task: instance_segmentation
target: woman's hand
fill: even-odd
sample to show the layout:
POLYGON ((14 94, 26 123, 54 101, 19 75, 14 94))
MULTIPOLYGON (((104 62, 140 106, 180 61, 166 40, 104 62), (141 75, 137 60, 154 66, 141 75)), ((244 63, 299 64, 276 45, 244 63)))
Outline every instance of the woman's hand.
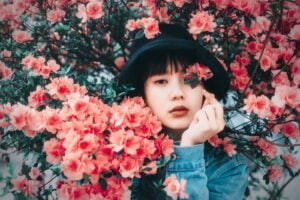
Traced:
POLYGON ((196 144, 203 143, 213 136, 217 134, 223 130, 225 125, 223 110, 223 106, 215 99, 214 95, 204 90, 204 94, 205 100, 203 106, 194 116, 194 118, 189 127, 182 135, 180 146, 190 146, 196 144))

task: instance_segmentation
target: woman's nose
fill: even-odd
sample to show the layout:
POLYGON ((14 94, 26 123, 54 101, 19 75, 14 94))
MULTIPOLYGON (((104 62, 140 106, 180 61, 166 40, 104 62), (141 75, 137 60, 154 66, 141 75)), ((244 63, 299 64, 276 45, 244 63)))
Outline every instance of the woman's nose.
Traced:
POLYGON ((175 82, 174 80, 170 86, 170 98, 171 100, 184 99, 185 94, 183 84, 178 81, 175 80, 175 82))

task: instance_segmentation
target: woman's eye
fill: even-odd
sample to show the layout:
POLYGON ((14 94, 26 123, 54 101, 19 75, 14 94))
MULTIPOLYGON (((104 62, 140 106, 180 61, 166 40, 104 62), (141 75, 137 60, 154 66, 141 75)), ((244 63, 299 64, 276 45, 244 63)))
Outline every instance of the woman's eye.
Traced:
POLYGON ((166 84, 167 82, 168 81, 164 79, 161 79, 157 80, 153 83, 158 84, 166 84))

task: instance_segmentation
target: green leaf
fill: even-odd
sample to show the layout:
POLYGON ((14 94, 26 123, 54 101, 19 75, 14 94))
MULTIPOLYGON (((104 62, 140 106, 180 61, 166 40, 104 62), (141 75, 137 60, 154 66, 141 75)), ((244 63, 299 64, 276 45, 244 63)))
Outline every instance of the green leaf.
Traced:
POLYGON ((251 19, 249 17, 245 16, 244 17, 244 21, 247 28, 248 26, 248 29, 251 25, 251 19))
POLYGON ((8 172, 10 177, 13 177, 14 175, 14 168, 15 170, 13 163, 9 163, 8 168, 8 172))
POLYGON ((107 183, 105 179, 101 177, 100 176, 99 181, 100 185, 103 190, 106 190, 107 188, 107 183))

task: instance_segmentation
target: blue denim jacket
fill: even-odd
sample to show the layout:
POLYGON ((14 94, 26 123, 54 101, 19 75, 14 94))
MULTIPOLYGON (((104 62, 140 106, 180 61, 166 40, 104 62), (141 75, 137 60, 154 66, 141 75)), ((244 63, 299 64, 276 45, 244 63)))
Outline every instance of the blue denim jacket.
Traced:
MULTIPOLYGON (((249 169, 245 158, 239 154, 230 157, 220 151, 220 149, 216 149, 208 145, 206 145, 204 149, 204 144, 200 144, 189 147, 185 147, 175 146, 175 150, 176 158, 170 162, 168 166, 156 180, 159 180, 163 175, 168 176, 172 174, 176 174, 178 180, 183 179, 187 180, 186 191, 189 195, 189 200, 239 200, 243 199, 248 179, 249 169)), ((153 199, 157 200, 170 199, 161 193, 152 189, 146 181, 142 181, 145 182, 137 189, 138 196, 132 199, 153 199)), ((155 178, 150 180, 152 181, 156 179, 155 178)))
POLYGON ((218 149, 211 148, 207 145, 204 152, 204 144, 200 144, 189 147, 183 147, 175 146, 176 159, 169 164, 166 171, 167 176, 174 173, 178 179, 187 179, 186 191, 189 195, 189 200, 238 200, 243 199, 245 190, 247 185, 249 170, 247 163, 244 157, 238 154, 231 157, 224 154, 218 154, 218 149))

